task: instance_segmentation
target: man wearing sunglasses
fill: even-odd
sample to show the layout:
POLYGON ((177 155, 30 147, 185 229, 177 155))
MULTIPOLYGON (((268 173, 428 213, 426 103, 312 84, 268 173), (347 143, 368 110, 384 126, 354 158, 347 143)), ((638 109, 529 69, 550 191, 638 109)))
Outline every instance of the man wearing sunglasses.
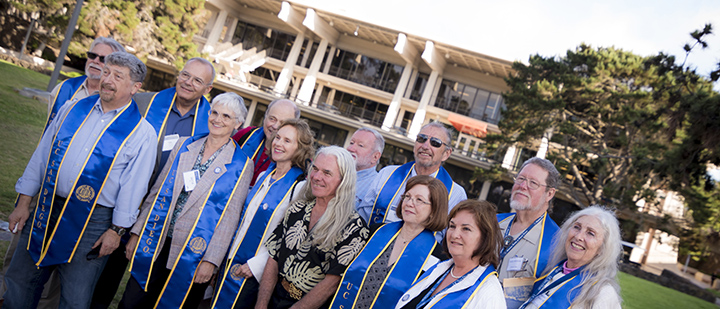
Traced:
POLYGON ((85 69, 85 75, 65 80, 59 84, 52 90, 49 104, 48 105, 48 112, 49 116, 45 126, 45 129, 55 117, 60 108, 68 101, 79 100, 96 93, 100 90, 100 82, 105 56, 117 51, 125 51, 122 45, 113 39, 104 37, 98 37, 93 41, 88 52, 86 52, 87 58, 85 69))
MULTIPOLYGON (((85 67, 85 75, 68 79, 55 86, 51 93, 48 108, 48 116, 45 126, 44 132, 55 117, 62 106, 68 101, 78 101, 98 92, 100 88, 100 82, 105 56, 117 51, 125 51, 122 45, 113 39, 104 37, 98 37, 92 43, 89 50, 86 54, 88 56, 85 67)), ((57 272, 53 272, 44 289, 38 308, 57 308, 60 298, 60 281, 57 276, 57 272)), ((6 273, 9 266, 19 238, 19 234, 16 234, 10 244, 7 251, 4 262, 3 273, 6 273)), ((4 294, 5 288, 5 284, 3 280, 0 294, 4 294)))
POLYGON ((548 210, 560 181, 560 174, 550 160, 534 157, 524 162, 515 178, 510 199, 510 206, 516 213, 505 213, 496 215, 503 237, 503 246, 500 253, 501 262, 498 268, 499 279, 504 287, 506 301, 509 308, 517 308, 524 303, 530 295, 534 282, 546 267, 552 250, 552 238, 559 229, 558 225, 548 216, 548 210))
MULTIPOLYGON (((210 109, 210 105, 204 95, 208 94, 213 87, 215 72, 214 65, 204 58, 190 58, 178 74, 176 86, 157 92, 136 93, 133 97, 136 101, 140 111, 155 130, 158 136, 157 143, 157 155, 155 167, 150 181, 150 185, 154 184, 158 175, 164 166, 176 142, 182 137, 204 135, 208 133, 208 117, 210 109)), ((91 308, 107 308, 111 303, 124 274, 128 261, 125 254, 124 249, 129 236, 125 236, 121 246, 111 254, 98 282, 103 282, 95 287, 91 308)))
MULTIPOLYGON (((450 133, 444 125, 438 122, 432 122, 423 126, 417 136, 413 150, 415 161, 400 165, 387 166, 380 171, 376 180, 363 199, 358 207, 358 211, 368 224, 394 222, 400 220, 394 213, 399 204, 408 179, 417 175, 427 175, 435 177, 444 183, 449 194, 449 204, 448 211, 459 202, 467 199, 465 189, 453 181, 447 171, 442 167, 442 163, 448 159, 452 152, 450 144, 450 133)), ((443 233, 438 233, 437 238, 441 241, 443 233)))

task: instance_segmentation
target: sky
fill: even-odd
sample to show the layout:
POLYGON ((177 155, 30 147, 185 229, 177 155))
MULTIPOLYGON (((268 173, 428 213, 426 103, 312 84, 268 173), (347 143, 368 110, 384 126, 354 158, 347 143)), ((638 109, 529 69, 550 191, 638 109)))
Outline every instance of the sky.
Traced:
MULTIPOLYGON (((685 58, 684 45, 691 42, 690 32, 703 28, 706 23, 712 23, 716 32, 706 39, 710 47, 703 50, 695 49, 686 62, 705 77, 720 63, 720 0, 636 0, 572 1, 550 0, 537 1, 527 0, 488 1, 476 0, 293 0, 293 2, 353 18, 502 59, 527 63, 530 55, 554 56, 561 55, 583 43, 596 47, 608 47, 612 46, 644 56, 657 55, 660 51, 674 55, 681 63, 685 58)), ((715 88, 720 88, 717 82, 715 88)))

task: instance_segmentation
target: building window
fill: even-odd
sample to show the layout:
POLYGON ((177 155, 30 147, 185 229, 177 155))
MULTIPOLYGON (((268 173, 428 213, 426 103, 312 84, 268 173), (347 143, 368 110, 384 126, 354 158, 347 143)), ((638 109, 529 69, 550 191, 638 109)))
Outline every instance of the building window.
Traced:
POLYGON ((155 69, 149 68, 147 73, 142 85, 144 90, 149 91, 160 91, 175 86, 176 80, 176 74, 166 73, 155 69))
POLYGON ((337 49, 332 61, 329 74, 341 78, 390 93, 394 93, 403 71, 404 67, 359 54, 337 49))
POLYGON ((303 119, 307 120, 311 130, 313 132, 316 142, 316 147, 326 146, 330 145, 334 145, 342 147, 348 134, 348 131, 330 125, 325 123, 301 117, 303 119))
POLYGON ((464 115, 490 123, 497 124, 500 118, 499 110, 501 109, 503 103, 500 94, 494 93, 447 79, 442 81, 438 93, 435 106, 447 110, 464 115))
POLYGON ((419 73, 412 88, 410 96, 410 99, 417 101, 420 101, 423 93, 424 91, 429 78, 429 75, 424 73, 419 73))
POLYGON ((243 50, 248 50, 252 48, 256 48, 256 52, 266 51, 267 56, 284 61, 286 60, 295 41, 295 36, 268 28, 263 27, 238 21, 232 40, 232 44, 242 44, 243 50))
POLYGON ((357 96, 340 91, 336 91, 332 105, 344 116, 351 118, 356 118, 361 121, 377 127, 381 126, 384 120, 388 107, 387 105, 357 96))
POLYGON ((413 150, 403 148, 386 143, 381 157, 378 164, 378 168, 381 169, 386 166, 393 165, 401 165, 414 160, 413 150))

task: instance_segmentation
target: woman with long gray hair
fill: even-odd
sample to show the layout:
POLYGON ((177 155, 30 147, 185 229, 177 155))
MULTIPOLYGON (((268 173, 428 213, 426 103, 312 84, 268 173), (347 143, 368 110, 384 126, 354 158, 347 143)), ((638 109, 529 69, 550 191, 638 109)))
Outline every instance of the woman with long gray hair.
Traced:
POLYGON ((595 205, 576 212, 567 219, 555 237, 555 247, 547 270, 544 275, 535 282, 530 298, 520 308, 532 309, 537 308, 604 308, 620 308, 621 300, 617 278, 618 261, 622 248, 619 224, 613 212, 603 207, 595 205))
POLYGON ((256 308, 289 308, 297 303, 298 307, 318 308, 329 306, 328 300, 337 289, 342 274, 364 245, 369 233, 364 222, 354 209, 356 175, 355 162, 348 150, 335 146, 329 146, 319 149, 309 171, 308 183, 301 192, 299 200, 289 206, 282 222, 274 231, 265 244, 269 255, 260 283, 256 308))

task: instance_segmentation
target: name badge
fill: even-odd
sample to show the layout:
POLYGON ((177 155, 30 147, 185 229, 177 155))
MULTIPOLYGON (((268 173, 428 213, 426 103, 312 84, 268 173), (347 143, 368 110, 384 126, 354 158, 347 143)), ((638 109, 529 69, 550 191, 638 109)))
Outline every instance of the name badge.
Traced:
POLYGON ((524 269, 525 264, 527 261, 523 256, 519 256, 519 258, 517 255, 512 258, 509 261, 507 269, 509 271, 520 271, 524 269))
POLYGON ((172 150, 178 141, 180 136, 177 134, 173 134, 169 135, 166 135, 164 138, 163 146, 162 150, 163 152, 172 150))
POLYGON ((186 172, 183 173, 185 189, 186 192, 191 192, 195 187, 200 179, 199 171, 197 170, 194 170, 186 172))

